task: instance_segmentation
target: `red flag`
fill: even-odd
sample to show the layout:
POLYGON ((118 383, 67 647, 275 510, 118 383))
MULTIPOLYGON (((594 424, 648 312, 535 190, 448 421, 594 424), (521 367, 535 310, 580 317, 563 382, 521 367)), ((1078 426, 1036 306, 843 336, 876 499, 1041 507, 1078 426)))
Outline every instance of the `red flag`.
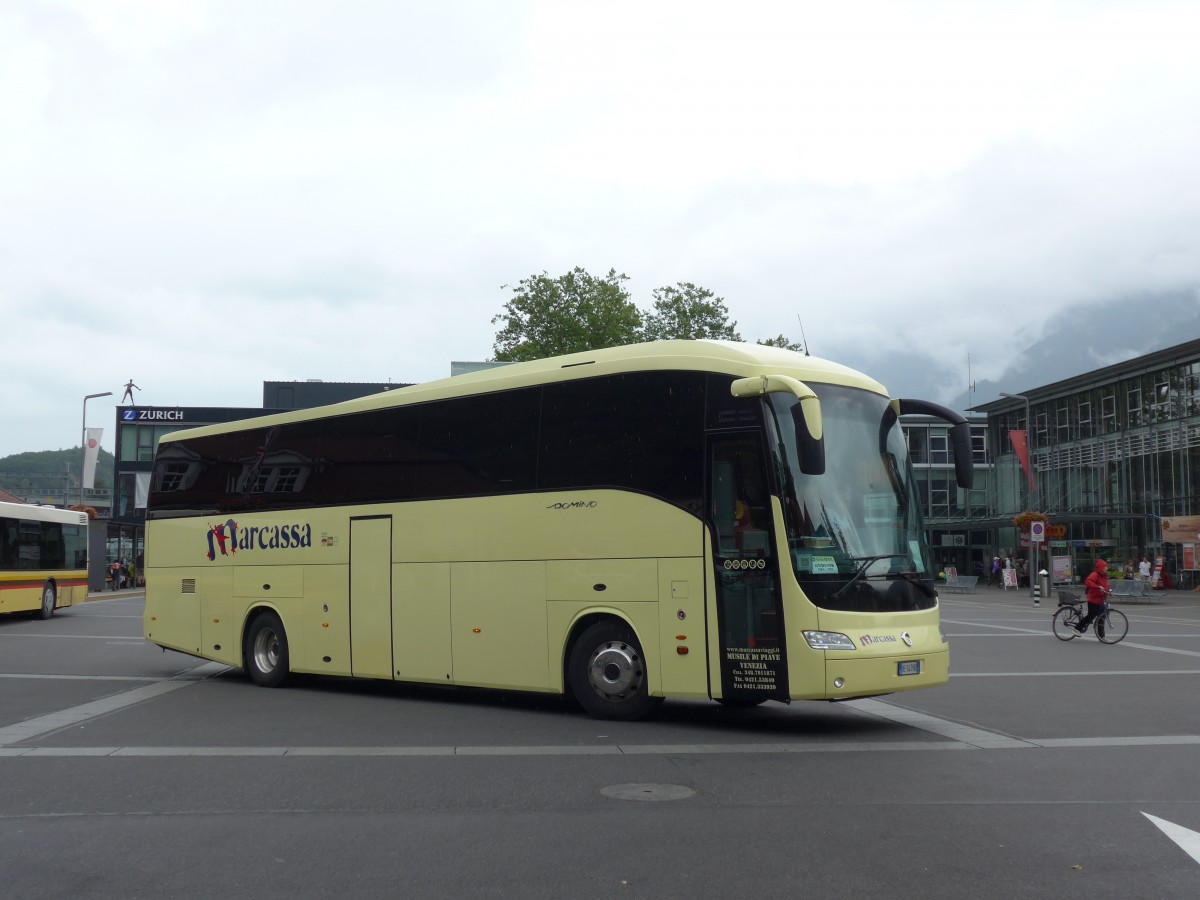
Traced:
POLYGON ((1010 430, 1008 433, 1015 452, 1027 477, 1031 493, 1035 491, 1036 487, 1030 466, 1027 436, 1027 432, 1023 430, 1010 430))

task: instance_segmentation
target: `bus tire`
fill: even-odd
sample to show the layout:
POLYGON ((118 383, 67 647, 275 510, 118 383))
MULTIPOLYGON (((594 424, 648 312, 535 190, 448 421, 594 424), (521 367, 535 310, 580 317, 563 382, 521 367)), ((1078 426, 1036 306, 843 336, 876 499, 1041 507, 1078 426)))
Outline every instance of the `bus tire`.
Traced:
POLYGON ((56 606, 56 589, 52 582, 48 581, 43 585, 41 606, 37 612, 37 618, 44 620, 48 619, 53 616, 56 606))
POLYGON ((598 718, 630 721, 644 718, 661 704, 661 698, 651 697, 648 692, 645 658, 639 643, 629 626, 618 620, 606 619, 590 625, 572 646, 568 661, 568 683, 576 700, 585 711, 598 718))
POLYGON ((277 614, 269 610, 264 610, 254 617, 246 632, 244 644, 244 666, 254 683, 266 687, 279 687, 287 681, 289 674, 289 653, 286 635, 281 621, 277 614))

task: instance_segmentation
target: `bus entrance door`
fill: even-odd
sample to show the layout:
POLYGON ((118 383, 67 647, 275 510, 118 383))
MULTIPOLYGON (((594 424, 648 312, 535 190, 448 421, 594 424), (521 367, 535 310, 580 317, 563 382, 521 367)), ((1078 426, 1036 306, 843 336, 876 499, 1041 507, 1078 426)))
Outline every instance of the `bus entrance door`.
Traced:
POLYGON ((755 702, 767 699, 788 699, 789 693, 777 553, 774 549, 772 502, 763 460, 762 437, 758 431, 742 434, 724 434, 712 437, 709 444, 709 508, 713 529, 721 698, 734 702, 755 702))
POLYGON ((391 605, 392 517, 351 518, 350 525, 350 571, 349 575, 351 658, 352 674, 357 677, 393 678, 391 605))

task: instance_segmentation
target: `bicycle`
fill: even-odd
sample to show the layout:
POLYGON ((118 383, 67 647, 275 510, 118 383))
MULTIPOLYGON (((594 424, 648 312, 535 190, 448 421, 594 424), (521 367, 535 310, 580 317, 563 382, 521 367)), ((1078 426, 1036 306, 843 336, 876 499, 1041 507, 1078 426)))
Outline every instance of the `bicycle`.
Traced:
MULTIPOLYGON (((1069 641, 1083 634, 1076 627, 1083 617, 1083 600, 1077 597, 1072 598, 1060 596, 1059 606, 1052 619, 1052 629, 1055 636, 1061 641, 1069 641)), ((1122 611, 1112 608, 1106 597, 1101 612, 1091 623, 1097 638, 1103 643, 1112 644, 1120 642, 1128 634, 1128 619, 1122 611)))

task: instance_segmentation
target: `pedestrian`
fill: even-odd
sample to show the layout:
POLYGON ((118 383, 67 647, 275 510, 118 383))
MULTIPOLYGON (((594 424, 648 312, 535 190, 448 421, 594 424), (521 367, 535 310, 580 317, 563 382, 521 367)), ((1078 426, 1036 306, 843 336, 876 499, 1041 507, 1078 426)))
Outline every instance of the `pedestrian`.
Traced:
POLYGON ((120 560, 114 560, 111 566, 111 589, 115 591, 121 588, 121 564, 120 560))
POLYGON ((1124 570, 1124 576, 1126 580, 1132 580, 1135 576, 1135 569, 1132 561, 1131 560, 1126 563, 1124 570))
POLYGON ((994 556, 991 567, 989 586, 996 586, 1000 584, 1001 576, 1001 561, 999 556, 994 556))
MULTIPOLYGON (((1085 584, 1088 607, 1088 613, 1075 627, 1079 633, 1085 632, 1088 626, 1101 614, 1108 595, 1110 591, 1107 570, 1107 562, 1103 559, 1097 559, 1094 571, 1087 577, 1085 584)), ((1097 623, 1098 636, 1102 636, 1102 625, 1097 623)))
POLYGON ((1138 565, 1138 578, 1143 581, 1149 581, 1151 574, 1151 566, 1147 557, 1143 556, 1138 565))
POLYGON ((1028 576, 1028 561, 1024 558, 1019 559, 1018 576, 1018 582, 1020 586, 1025 587, 1029 585, 1028 576))

